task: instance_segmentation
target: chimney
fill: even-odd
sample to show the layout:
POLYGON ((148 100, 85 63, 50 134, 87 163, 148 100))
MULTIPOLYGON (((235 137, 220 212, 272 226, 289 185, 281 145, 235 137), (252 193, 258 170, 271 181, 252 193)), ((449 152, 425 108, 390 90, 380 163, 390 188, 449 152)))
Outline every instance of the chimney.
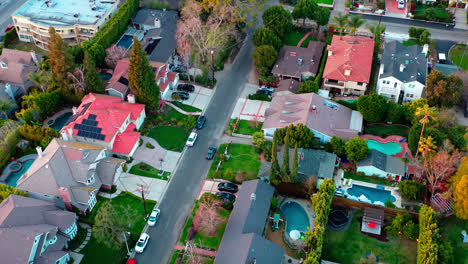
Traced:
POLYGON ((74 107, 72 108, 73 114, 77 114, 78 112, 78 111, 77 107, 74 107))
POLYGON ((65 205, 66 209, 71 211, 72 210, 73 210, 71 203, 71 197, 68 188, 63 187, 59 187, 59 193, 63 200, 65 205))
POLYGON ((303 61, 301 58, 298 58, 297 60, 297 64, 300 65, 302 65, 303 61))
POLYGON ((256 194, 254 193, 252 193, 250 197, 251 202, 252 201, 255 201, 256 199, 256 194))
POLYGON ((333 47, 330 45, 328 45, 327 48, 328 52, 328 56, 332 56, 333 54, 333 47))
POLYGON ((351 70, 347 69, 344 71, 344 75, 349 76, 350 76, 351 70))
POLYGON ((41 158, 45 155, 43 155, 43 151, 41 146, 37 146, 39 147, 36 147, 37 155, 38 153, 39 158, 41 158))
POLYGON ((134 103, 136 102, 135 97, 135 95, 133 94, 128 94, 127 97, 127 101, 130 103, 134 103))
POLYGON ((423 48, 422 53, 424 53, 427 58, 427 54, 429 49, 429 45, 428 44, 424 44, 423 48))
POLYGON ((34 51, 31 52, 31 57, 34 63, 37 64, 37 59, 36 55, 34 51))
POLYGON ((404 64, 400 64, 400 72, 403 72, 406 66, 404 64))
POLYGON ((155 28, 161 28, 161 24, 159 19, 158 18, 154 18, 154 24, 155 28))
POLYGON ((316 105, 312 105, 312 111, 310 112, 315 113, 316 113, 316 105))
POLYGON ((63 129, 60 133, 62 137, 63 140, 65 141, 69 141, 69 139, 66 129, 64 131, 63 129))
POLYGON ((73 132, 72 128, 73 127, 69 126, 66 128, 67 132, 66 130, 67 135, 67 139, 68 137, 72 138, 73 132))

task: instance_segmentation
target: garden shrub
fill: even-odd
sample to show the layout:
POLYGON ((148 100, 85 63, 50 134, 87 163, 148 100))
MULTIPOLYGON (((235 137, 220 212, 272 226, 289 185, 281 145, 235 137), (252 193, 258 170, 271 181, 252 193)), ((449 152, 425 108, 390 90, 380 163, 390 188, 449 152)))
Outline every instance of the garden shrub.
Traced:
POLYGON ((250 94, 249 96, 248 94, 248 99, 251 100, 270 101, 273 99, 271 97, 265 94, 250 94))
POLYGON ((19 128, 19 132, 24 139, 40 143, 47 137, 51 140, 56 137, 60 137, 60 132, 51 128, 46 128, 41 126, 25 124, 19 128))
POLYGON ((6 47, 8 47, 8 46, 12 41, 18 37, 17 35, 16 28, 15 26, 14 28, 7 32, 3 35, 3 41, 6 47))
POLYGON ((278 198, 276 197, 272 197, 270 200, 271 205, 271 209, 274 210, 276 210, 278 208, 279 202, 278 198))
POLYGON ((146 145, 146 147, 150 149, 154 149, 156 147, 154 146, 149 142, 147 142, 146 145))
POLYGON ((399 214, 392 220, 391 224, 386 227, 386 229, 391 235, 396 236, 400 235, 401 234, 405 236, 405 237, 409 239, 414 240, 418 237, 419 233, 419 226, 415 223, 414 222, 411 215, 407 213, 403 214, 399 214))

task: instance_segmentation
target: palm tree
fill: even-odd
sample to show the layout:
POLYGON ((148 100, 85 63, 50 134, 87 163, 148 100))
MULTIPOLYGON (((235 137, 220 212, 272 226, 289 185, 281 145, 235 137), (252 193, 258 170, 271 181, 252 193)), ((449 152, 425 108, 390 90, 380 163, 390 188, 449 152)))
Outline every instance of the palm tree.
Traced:
POLYGON ((426 124, 429 120, 434 118, 436 114, 436 112, 435 108, 431 107, 430 108, 427 104, 422 107, 418 107, 415 112, 415 116, 418 117, 423 117, 418 121, 422 124, 422 128, 419 140, 417 149, 416 158, 418 157, 421 142, 421 138, 422 139, 425 127, 426 124))
POLYGON ((374 37, 374 39, 380 39, 381 34, 384 32, 385 32, 386 26, 377 22, 375 22, 375 23, 371 25, 367 24, 366 27, 372 33, 374 37))
POLYGON ((349 17, 349 20, 347 20, 347 24, 351 29, 350 33, 353 34, 355 33, 358 28, 362 26, 365 22, 360 15, 353 15, 349 17))
POLYGON ((32 73, 28 74, 28 77, 32 82, 40 87, 43 93, 44 92, 45 94, 45 89, 44 84, 48 83, 47 82, 47 77, 43 71, 41 70, 36 73, 32 73))
POLYGON ((0 111, 5 118, 8 118, 7 110, 8 111, 15 107, 17 105, 12 101, 14 100, 0 100, 0 111))
POLYGON ((346 27, 348 19, 349 14, 342 14, 340 11, 337 16, 332 17, 332 19, 337 25, 340 29, 341 31, 340 35, 343 35, 344 31, 345 26, 346 27))

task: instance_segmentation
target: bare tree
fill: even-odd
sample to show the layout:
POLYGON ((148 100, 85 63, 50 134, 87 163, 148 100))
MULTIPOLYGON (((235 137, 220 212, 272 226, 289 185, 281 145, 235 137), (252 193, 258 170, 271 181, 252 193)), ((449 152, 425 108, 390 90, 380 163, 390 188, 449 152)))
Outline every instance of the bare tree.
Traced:
POLYGON ((106 50, 106 54, 105 61, 108 66, 113 69, 115 69, 116 65, 117 65, 118 61, 129 56, 128 51, 128 50, 120 46, 113 45, 107 49, 106 50))
POLYGON ((72 81, 71 87, 75 90, 76 93, 81 93, 85 91, 86 87, 86 83, 83 66, 79 66, 81 67, 77 67, 73 73, 68 72, 67 74, 68 78, 72 81))
POLYGON ((456 149, 452 154, 444 150, 439 152, 433 156, 429 156, 425 159, 423 167, 424 169, 426 179, 429 185, 431 194, 433 194, 440 187, 440 183, 446 180, 452 176, 457 170, 456 166, 463 155, 456 149))
POLYGON ((210 196, 204 196, 200 201, 200 207, 198 212, 199 216, 199 225, 201 230, 205 231, 207 235, 211 235, 215 234, 219 224, 223 221, 222 217, 219 215, 218 210, 221 204, 221 201, 212 195, 210 196))
POLYGON ((187 241, 186 244, 185 250, 183 255, 183 259, 187 261, 190 264, 203 264, 204 262, 204 258, 196 253, 195 251, 196 247, 194 242, 192 241, 187 241))

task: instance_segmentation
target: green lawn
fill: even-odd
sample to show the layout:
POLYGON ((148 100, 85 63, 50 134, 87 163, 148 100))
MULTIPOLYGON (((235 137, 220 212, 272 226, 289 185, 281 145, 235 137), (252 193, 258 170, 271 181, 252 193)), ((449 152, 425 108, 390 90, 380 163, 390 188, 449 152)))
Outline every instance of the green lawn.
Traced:
POLYGON ((77 222, 78 230, 78 231, 75 237, 69 244, 69 248, 70 250, 74 250, 80 246, 85 239, 87 235, 87 231, 84 227, 83 229, 77 222))
POLYGON ((369 134, 378 136, 382 137, 386 137, 392 135, 399 135, 403 137, 408 137, 409 129, 408 127, 401 125, 392 125, 374 124, 370 124, 364 128, 364 134, 369 134))
POLYGON ((463 244, 461 240, 461 230, 468 230, 468 221, 459 219, 454 216, 450 216, 450 217, 442 219, 439 224, 441 230, 441 234, 443 238, 450 241, 454 249, 454 258, 456 261, 456 263, 464 264, 468 264, 468 244, 463 244), (458 262, 459 259, 462 262, 458 262))
POLYGON ((202 110, 192 106, 184 104, 180 102, 176 101, 174 101, 170 102, 183 110, 187 112, 201 112, 202 110))
POLYGON ((456 65, 464 69, 464 70, 468 70, 468 45, 465 45, 459 44, 454 47, 450 49, 449 56, 450 61, 456 65))
POLYGON ((413 39, 409 39, 404 41, 403 42, 402 44, 408 47, 408 46, 419 45, 420 45, 420 44, 419 40, 413 39))
POLYGON ((24 51, 33 51, 37 53, 37 54, 46 55, 48 54, 48 52, 38 47, 32 43, 22 42, 17 38, 11 42, 8 46, 7 48, 12 49, 14 49, 24 51))
MULTIPOLYGON (((184 251, 182 250, 174 250, 174 251, 169 262, 169 264, 175 264, 178 257, 180 255, 184 254, 184 251)), ((202 264, 212 264, 214 263, 214 259, 208 257, 204 257, 203 260, 202 264)), ((188 264, 187 260, 186 260, 182 262, 180 263, 182 264, 188 264)))
POLYGON ((141 162, 131 167, 129 173, 142 176, 160 179, 163 180, 168 180, 168 175, 169 177, 170 173, 165 171, 162 175, 159 175, 159 169, 153 167, 143 162, 141 162))
POLYGON ((185 145, 187 139, 190 133, 184 129, 179 127, 165 126, 160 126, 152 128, 148 135, 148 136, 156 140, 164 149, 173 151, 177 151, 181 152, 185 145))
POLYGON ((453 21, 448 12, 443 8, 437 7, 433 7, 426 5, 421 4, 417 4, 413 13, 415 19, 426 20, 442 22, 447 23, 452 23, 453 21), (433 17, 428 16, 426 12, 428 12, 425 10, 433 10, 433 17))
POLYGON ((286 36, 284 41, 284 45, 293 46, 297 46, 297 45, 302 38, 303 38, 306 33, 299 32, 295 31, 293 31, 286 36))
POLYGON ((373 238, 368 237, 360 232, 360 226, 357 218, 362 215, 362 211, 358 211, 354 216, 350 226, 347 231, 342 232, 326 230, 324 236, 324 241, 322 253, 322 258, 329 261, 338 262, 344 264, 352 264, 359 263, 361 258, 365 256, 366 253, 373 253, 378 257, 380 262, 385 263, 399 264, 402 263, 416 263, 416 257, 417 245, 415 241, 401 241, 393 238, 388 242, 381 242, 373 238))
POLYGON ((331 0, 316 0, 317 5, 318 4, 322 4, 333 5, 333 2, 335 1, 331 0))
POLYGON ((360 181, 372 183, 382 185, 390 186, 394 186, 395 184, 391 182, 389 182, 384 178, 379 177, 375 176, 361 176, 356 174, 356 173, 344 171, 344 178, 346 178, 360 181))
MULTIPOLYGON (((87 264, 100 263, 124 263, 126 256, 125 244, 120 248, 109 248, 96 240, 92 234, 90 241, 80 253, 85 255, 81 263, 87 264)), ((120 206, 128 206, 134 210, 134 217, 131 218, 129 230, 131 233, 129 241, 129 247, 133 248, 134 244, 139 236, 145 225, 143 205, 141 199, 129 193, 123 193, 111 200, 112 205, 116 206, 117 210, 121 211, 120 206)), ((103 203, 109 199, 98 197, 98 201, 90 214, 86 218, 82 219, 84 222, 93 223, 96 215, 103 203)), ((153 208, 156 203, 154 201, 146 200, 146 207, 148 212, 153 208)))
MULTIPOLYGON (((252 135, 256 132, 261 131, 261 128, 263 123, 261 122, 256 122, 245 120, 240 120, 239 122, 239 126, 236 130, 235 133, 247 135, 252 135)), ((232 130, 232 125, 235 123, 236 119, 231 119, 230 126, 231 132, 232 130)))
POLYGON ((256 147, 251 145, 237 144, 229 144, 228 150, 229 160, 223 162, 219 169, 218 173, 216 173, 216 169, 219 161, 219 154, 224 154, 225 149, 228 144, 221 144, 218 149, 218 150, 211 167, 208 176, 210 178, 224 178, 223 172, 229 169, 233 171, 234 177, 226 180, 228 180, 237 182, 244 181, 235 179, 236 173, 240 172, 244 172, 247 176, 245 180, 250 180, 256 178, 260 168, 261 162, 259 159, 259 154, 255 152, 256 147))

